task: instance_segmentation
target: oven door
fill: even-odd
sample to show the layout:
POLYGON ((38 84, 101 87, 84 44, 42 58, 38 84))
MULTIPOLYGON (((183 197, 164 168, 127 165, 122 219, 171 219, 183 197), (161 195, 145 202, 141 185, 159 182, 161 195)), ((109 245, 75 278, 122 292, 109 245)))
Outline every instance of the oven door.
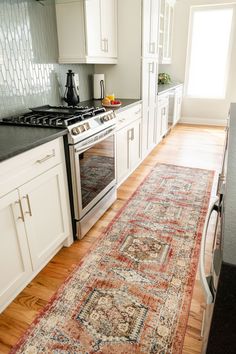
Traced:
POLYGON ((71 149, 71 163, 72 173, 73 195, 74 203, 75 219, 80 220, 85 215, 114 187, 116 183, 115 166, 116 166, 115 159, 115 127, 111 127, 85 140, 70 147, 71 149))

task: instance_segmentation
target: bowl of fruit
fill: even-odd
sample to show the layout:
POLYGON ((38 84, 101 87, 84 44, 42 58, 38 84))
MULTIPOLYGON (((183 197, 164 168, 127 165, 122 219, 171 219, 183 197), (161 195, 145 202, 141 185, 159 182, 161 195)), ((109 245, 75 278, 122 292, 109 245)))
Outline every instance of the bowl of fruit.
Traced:
POLYGON ((115 98, 114 94, 110 95, 105 96, 105 97, 102 101, 102 105, 105 107, 111 108, 112 107, 117 107, 121 106, 122 102, 120 100, 116 99, 115 98))

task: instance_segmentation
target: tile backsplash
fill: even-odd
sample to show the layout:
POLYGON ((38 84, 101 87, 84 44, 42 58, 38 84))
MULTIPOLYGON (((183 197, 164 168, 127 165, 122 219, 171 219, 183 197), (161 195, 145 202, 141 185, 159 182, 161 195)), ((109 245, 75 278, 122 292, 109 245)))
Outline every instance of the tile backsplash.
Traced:
POLYGON ((94 65, 57 65, 58 53, 56 24, 55 11, 55 0, 45 0, 40 3, 34 0, 0 0, 0 118, 12 114, 26 111, 28 107, 38 106, 44 104, 52 104, 56 105, 62 103, 61 98, 64 94, 66 79, 66 72, 70 69, 79 74, 80 86, 80 91, 79 93, 81 101, 92 98, 92 75, 94 72, 94 65))

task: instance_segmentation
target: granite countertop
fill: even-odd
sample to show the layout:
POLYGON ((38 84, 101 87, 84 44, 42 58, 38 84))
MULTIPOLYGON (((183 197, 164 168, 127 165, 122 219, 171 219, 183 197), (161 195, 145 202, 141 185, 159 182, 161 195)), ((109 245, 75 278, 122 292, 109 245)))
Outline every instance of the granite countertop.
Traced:
POLYGON ((169 84, 158 84, 158 94, 161 94, 166 92, 179 86, 183 85, 183 83, 176 82, 172 82, 169 84))
MULTIPOLYGON (((128 99, 116 98, 122 102, 122 104, 120 107, 114 108, 108 108, 108 110, 112 109, 119 112, 133 106, 134 105, 138 104, 136 103, 140 103, 143 101, 140 99, 128 99)), ((79 106, 87 106, 102 107, 102 101, 100 100, 88 100, 86 101, 80 102, 79 106)))
POLYGON ((33 148, 67 134, 67 130, 65 129, 33 127, 15 126, 6 125, 0 124, 0 162, 33 148))

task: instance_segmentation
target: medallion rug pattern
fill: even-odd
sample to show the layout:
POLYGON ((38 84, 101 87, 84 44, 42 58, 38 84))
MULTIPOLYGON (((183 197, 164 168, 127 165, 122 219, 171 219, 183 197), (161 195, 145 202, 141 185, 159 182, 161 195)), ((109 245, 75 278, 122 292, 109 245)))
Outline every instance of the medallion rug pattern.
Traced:
POLYGON ((198 261, 202 230, 209 202, 214 173, 210 171, 162 164, 158 164, 151 172, 111 223, 93 248, 72 273, 50 302, 37 318, 16 346, 12 349, 11 353, 37 354, 42 353, 72 353, 87 354, 92 353, 113 354, 156 354, 181 354, 198 261))

